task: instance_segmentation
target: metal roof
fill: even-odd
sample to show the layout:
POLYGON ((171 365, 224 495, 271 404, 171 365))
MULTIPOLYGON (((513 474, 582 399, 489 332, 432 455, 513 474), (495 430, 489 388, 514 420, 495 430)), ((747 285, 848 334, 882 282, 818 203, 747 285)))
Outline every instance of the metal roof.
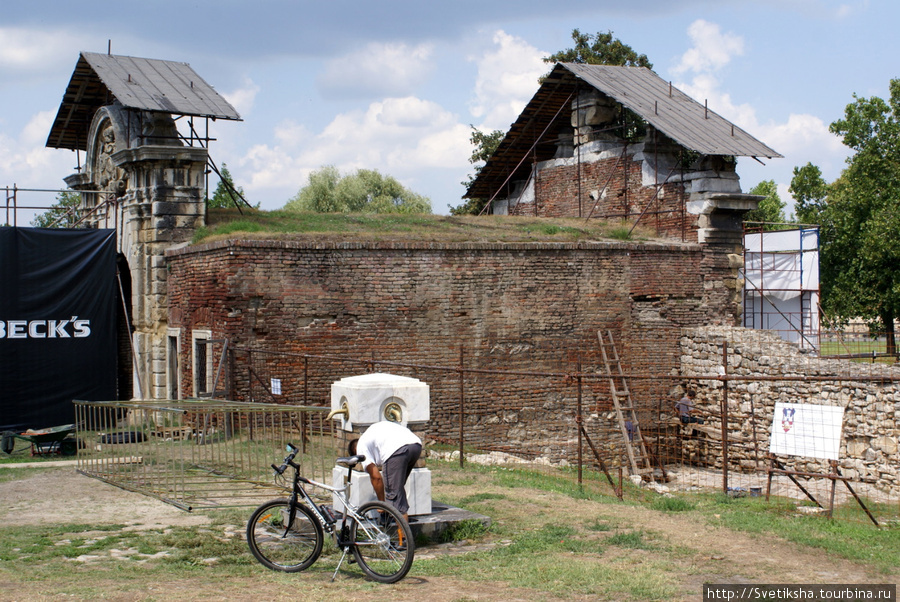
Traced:
POLYGON ((48 147, 86 150, 88 132, 96 110, 116 100, 128 109, 180 115, 232 120, 241 120, 236 110, 192 69, 188 63, 103 54, 82 52, 65 92, 46 144, 48 147))
POLYGON ((544 81, 535 95, 519 116, 466 193, 466 197, 489 198, 506 182, 528 178, 533 162, 552 159, 556 152, 555 141, 559 133, 566 129, 571 132, 571 107, 580 87, 586 83, 631 110, 655 128, 685 148, 706 155, 741 156, 774 158, 782 156, 740 128, 691 98, 646 68, 566 63, 558 63, 544 81))

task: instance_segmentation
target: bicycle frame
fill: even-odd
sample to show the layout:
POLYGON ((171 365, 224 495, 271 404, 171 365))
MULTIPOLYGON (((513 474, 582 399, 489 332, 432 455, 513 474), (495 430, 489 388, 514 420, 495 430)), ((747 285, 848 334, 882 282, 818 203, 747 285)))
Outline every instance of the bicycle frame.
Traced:
MULTIPOLYGON (((352 480, 351 476, 353 466, 359 462, 365 460, 364 456, 355 456, 348 458, 342 458, 338 460, 347 460, 347 484, 343 487, 335 487, 304 477, 300 475, 300 466, 291 459, 286 462, 284 467, 290 466, 294 471, 290 505, 291 513, 285 533, 290 529, 295 517, 295 508, 300 502, 298 498, 310 509, 319 521, 325 532, 332 536, 338 548, 342 550, 342 556, 332 577, 333 582, 348 553, 355 542, 350 541, 347 525, 348 517, 356 521, 359 527, 369 536, 373 535, 368 520, 357 512, 358 508, 351 503, 348 498, 352 480), (337 496, 343 507, 340 530, 334 528, 338 521, 315 502, 303 486, 305 484, 328 491, 337 496), (352 463, 348 460, 359 458, 352 463)), ((273 465, 276 471, 283 475, 283 470, 273 465)))

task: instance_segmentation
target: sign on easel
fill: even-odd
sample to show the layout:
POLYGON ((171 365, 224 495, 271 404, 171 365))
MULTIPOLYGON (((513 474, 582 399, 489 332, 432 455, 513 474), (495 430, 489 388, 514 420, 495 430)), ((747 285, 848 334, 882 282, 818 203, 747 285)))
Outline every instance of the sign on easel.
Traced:
POLYGON ((769 450, 772 454, 807 457, 829 460, 839 460, 839 455, 844 407, 776 402, 769 450))

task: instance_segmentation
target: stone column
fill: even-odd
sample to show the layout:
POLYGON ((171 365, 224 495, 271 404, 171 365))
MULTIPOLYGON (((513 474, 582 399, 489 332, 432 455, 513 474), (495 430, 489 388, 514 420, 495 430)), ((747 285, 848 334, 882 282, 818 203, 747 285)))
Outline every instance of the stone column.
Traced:
POLYGON ((128 259, 132 280, 132 318, 136 359, 134 396, 150 399, 166 399, 166 332, 168 314, 165 251, 170 248, 189 243, 196 229, 205 224, 204 179, 208 151, 204 148, 163 146, 141 146, 116 152, 112 157, 114 163, 128 174, 129 186, 122 200, 123 217, 117 234, 120 250, 128 259))
POLYGON ((698 241, 704 248, 704 295, 708 303, 722 304, 733 320, 731 325, 740 326, 743 301, 742 296, 744 283, 740 275, 740 270, 743 266, 743 218, 746 213, 756 208, 764 197, 739 193, 711 192, 691 193, 687 208, 688 213, 698 216, 698 241))
POLYGON ((208 160, 207 148, 183 146, 171 115, 127 110, 117 103, 99 108, 93 118, 89 133, 84 170, 65 179, 69 186, 82 192, 82 208, 88 216, 83 224, 88 228, 116 228, 117 250, 126 259, 131 280, 130 318, 133 331, 131 335, 134 354, 132 395, 137 398, 166 399, 167 273, 164 253, 168 248, 189 243, 196 229, 205 224, 205 171, 208 160))

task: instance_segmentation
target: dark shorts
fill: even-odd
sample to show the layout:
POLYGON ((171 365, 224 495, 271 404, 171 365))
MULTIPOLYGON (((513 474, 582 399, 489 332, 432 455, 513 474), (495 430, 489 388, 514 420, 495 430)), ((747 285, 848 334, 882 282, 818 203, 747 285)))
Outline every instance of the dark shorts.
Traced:
POLYGON ((398 450, 384 462, 382 469, 382 478, 384 482, 385 499, 402 513, 407 514, 409 507, 407 496, 404 488, 410 474, 421 454, 422 448, 421 444, 411 444, 403 447, 398 450))

